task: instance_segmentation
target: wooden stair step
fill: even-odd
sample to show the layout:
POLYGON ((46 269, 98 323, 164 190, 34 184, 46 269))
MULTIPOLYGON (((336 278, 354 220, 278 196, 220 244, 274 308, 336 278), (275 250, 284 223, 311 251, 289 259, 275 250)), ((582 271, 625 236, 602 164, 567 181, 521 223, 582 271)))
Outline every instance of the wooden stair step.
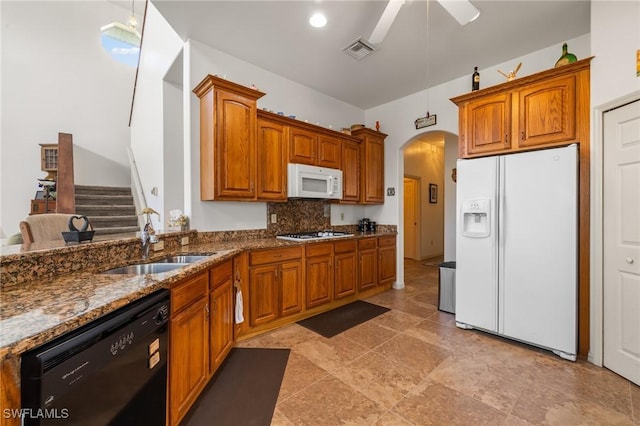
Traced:
POLYGON ((97 228, 121 226, 138 226, 138 216, 88 216, 89 219, 94 229, 97 228))
POLYGON ((132 205, 112 205, 108 206, 104 205, 76 205, 76 214, 84 215, 89 216, 135 216, 136 214, 135 207, 132 205))
POLYGON ((77 185, 75 187, 75 194, 79 195, 89 194, 94 195, 98 194, 103 195, 131 195, 131 188, 127 187, 117 187, 99 186, 77 185))
POLYGON ((118 194, 114 195, 92 194, 76 194, 75 199, 75 204, 78 205, 133 205, 133 196, 129 195, 124 195, 118 194))
POLYGON ((138 232, 140 229, 136 226, 118 226, 120 227, 98 228, 94 228, 95 232, 94 236, 95 235, 121 234, 129 234, 138 232))

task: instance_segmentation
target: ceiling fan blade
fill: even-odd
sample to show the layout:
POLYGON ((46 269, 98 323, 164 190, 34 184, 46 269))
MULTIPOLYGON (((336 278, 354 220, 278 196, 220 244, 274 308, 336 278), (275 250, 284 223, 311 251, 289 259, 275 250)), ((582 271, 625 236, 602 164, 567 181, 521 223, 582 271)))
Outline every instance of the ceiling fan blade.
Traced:
POLYGON ((438 0, 445 10, 458 21, 460 25, 465 25, 477 19, 481 12, 467 0, 438 0))
POLYGON ((370 37, 369 38, 369 42, 373 44, 378 44, 382 42, 394 21, 400 9, 405 2, 404 0, 389 0, 389 1, 383 12, 370 37))

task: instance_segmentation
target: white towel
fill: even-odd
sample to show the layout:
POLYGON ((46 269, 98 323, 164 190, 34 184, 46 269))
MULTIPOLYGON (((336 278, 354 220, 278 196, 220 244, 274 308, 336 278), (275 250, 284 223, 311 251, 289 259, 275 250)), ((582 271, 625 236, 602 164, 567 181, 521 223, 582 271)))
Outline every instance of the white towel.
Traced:
POLYGON ((235 323, 238 324, 244 322, 243 309, 243 299, 241 290, 238 288, 236 292, 235 315, 235 323))

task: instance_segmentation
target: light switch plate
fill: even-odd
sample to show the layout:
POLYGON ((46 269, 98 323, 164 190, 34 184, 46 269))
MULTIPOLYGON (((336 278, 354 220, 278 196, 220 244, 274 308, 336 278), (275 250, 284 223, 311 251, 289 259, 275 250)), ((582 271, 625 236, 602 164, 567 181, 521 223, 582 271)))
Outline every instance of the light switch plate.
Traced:
POLYGON ((189 243, 189 237, 187 236, 181 238, 181 245, 188 245, 189 243))
POLYGON ((395 189, 394 187, 391 187, 387 188, 387 196, 395 196, 395 189))
POLYGON ((153 244, 153 250, 154 252, 158 251, 162 251, 164 248, 164 241, 160 240, 158 242, 153 244))
POLYGON ((277 215, 276 213, 272 213, 270 219, 272 224, 278 223, 277 222, 277 215))

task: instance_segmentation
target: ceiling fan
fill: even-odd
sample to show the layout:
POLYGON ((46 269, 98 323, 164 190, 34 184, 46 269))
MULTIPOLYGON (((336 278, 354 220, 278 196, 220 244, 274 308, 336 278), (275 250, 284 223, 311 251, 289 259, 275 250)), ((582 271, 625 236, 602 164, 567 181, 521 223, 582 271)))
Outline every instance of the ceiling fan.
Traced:
MULTIPOLYGON (((405 1, 406 0, 389 0, 377 24, 368 40, 372 44, 381 44, 405 1)), ((477 19, 481 12, 467 0, 437 0, 443 8, 457 20, 460 25, 465 25, 477 19)))

